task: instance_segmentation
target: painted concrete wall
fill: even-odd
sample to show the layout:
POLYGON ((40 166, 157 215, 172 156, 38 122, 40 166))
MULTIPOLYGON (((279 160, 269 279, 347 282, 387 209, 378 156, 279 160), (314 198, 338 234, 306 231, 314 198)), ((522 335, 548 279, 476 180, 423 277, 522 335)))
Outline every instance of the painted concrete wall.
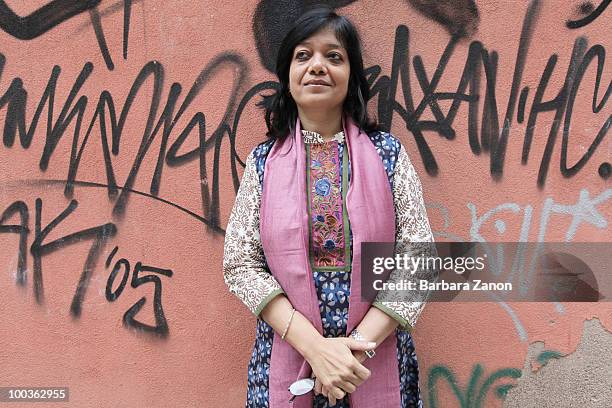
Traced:
MULTIPOLYGON (((99 1, 11 1, 0 1, 0 123, 3 134, 0 159, 0 386, 70 386, 70 407, 240 407, 245 396, 246 368, 254 335, 254 318, 225 288, 221 270, 224 232, 246 156, 253 146, 264 139, 265 121, 254 103, 272 87, 274 47, 306 1, 99 1)), ((610 68, 609 1, 386 0, 382 1, 328 1, 356 23, 364 40, 366 65, 376 91, 369 108, 407 147, 423 183, 430 219, 438 240, 611 242, 611 205, 610 68)), ((584 364, 580 357, 611 361, 612 303, 490 303, 482 304, 430 304, 415 330, 423 395, 430 407, 497 407, 508 392, 507 406, 547 406, 541 401, 558 401, 559 378, 536 368, 550 360, 575 377, 573 400, 585 407, 611 406, 609 364, 584 364), (605 386, 580 387, 582 381, 605 386)))

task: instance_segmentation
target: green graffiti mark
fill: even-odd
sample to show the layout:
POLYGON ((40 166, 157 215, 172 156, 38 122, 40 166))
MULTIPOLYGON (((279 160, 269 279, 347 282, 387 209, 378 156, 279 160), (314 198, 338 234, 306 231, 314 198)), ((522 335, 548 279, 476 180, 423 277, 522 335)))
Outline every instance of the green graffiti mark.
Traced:
MULTIPOLYGON (((429 403, 431 408, 438 408, 437 389, 436 384, 439 378, 445 379, 451 387, 452 391, 459 402, 461 408, 482 408, 487 395, 495 382, 502 379, 518 379, 521 375, 521 371, 514 368, 506 368, 497 370, 490 375, 480 385, 480 380, 484 370, 480 364, 476 364, 473 368, 468 386, 465 390, 462 390, 457 383, 454 373, 447 367, 440 365, 433 366, 430 370, 428 379, 429 403)), ((493 389, 497 398, 503 399, 507 393, 514 385, 505 383, 497 386, 493 389)))
POLYGON ((550 360, 553 359, 557 359, 563 356, 563 354, 557 351, 553 350, 544 350, 538 355, 537 360, 538 363, 543 366, 550 360))

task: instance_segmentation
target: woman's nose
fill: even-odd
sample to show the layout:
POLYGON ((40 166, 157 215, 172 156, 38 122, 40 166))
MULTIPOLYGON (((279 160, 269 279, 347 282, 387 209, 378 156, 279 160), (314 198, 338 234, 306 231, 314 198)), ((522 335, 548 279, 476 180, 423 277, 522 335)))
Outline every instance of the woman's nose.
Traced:
POLYGON ((316 56, 313 56, 311 60, 310 70, 310 74, 311 73, 321 74, 325 72, 325 66, 323 62, 320 57, 316 56))

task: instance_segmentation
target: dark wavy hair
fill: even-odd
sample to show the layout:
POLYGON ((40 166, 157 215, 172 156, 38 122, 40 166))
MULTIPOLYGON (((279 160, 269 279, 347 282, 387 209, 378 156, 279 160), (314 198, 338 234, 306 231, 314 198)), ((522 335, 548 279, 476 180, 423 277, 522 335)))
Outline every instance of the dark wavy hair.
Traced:
POLYGON ((268 131, 266 135, 273 139, 283 139, 289 132, 293 130, 298 113, 295 102, 288 92, 289 86, 289 71, 295 47, 314 34, 323 29, 330 28, 347 52, 350 65, 350 72, 347 95, 343 105, 343 111, 350 116, 361 129, 367 132, 378 130, 378 125, 375 120, 370 118, 367 111, 367 102, 370 96, 369 88, 364 71, 360 37, 355 27, 346 17, 336 14, 332 9, 325 7, 317 7, 303 14, 298 18, 285 36, 278 51, 276 63, 276 73, 280 85, 275 94, 265 96, 258 106, 262 106, 265 110, 265 118, 268 131))

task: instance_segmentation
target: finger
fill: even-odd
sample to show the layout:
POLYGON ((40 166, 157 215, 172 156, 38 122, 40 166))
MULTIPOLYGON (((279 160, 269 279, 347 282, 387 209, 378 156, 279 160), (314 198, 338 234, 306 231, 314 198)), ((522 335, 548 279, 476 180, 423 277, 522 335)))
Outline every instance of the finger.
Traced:
POLYGON ((322 386, 321 382, 317 379, 316 378, 314 389, 316 395, 318 395, 322 393, 322 386))
POLYGON ((357 388, 355 384, 351 382, 346 381, 341 385, 341 389, 346 393, 351 393, 355 392, 356 388, 357 388))
POLYGON ((329 388, 323 385, 322 386, 322 395, 329 400, 330 396, 329 388))
POLYGON ((337 400, 341 400, 344 396, 346 393, 341 389, 337 387, 330 387, 327 389, 327 393, 326 397, 327 397, 329 401, 329 405, 332 406, 336 404, 337 400))
POLYGON ((353 371, 355 378, 351 379, 351 383, 356 381, 358 386, 362 382, 368 379, 371 374, 370 370, 356 360, 357 364, 353 367, 353 371))
POLYGON ((374 349, 376 346, 376 342, 359 341, 352 338, 346 338, 345 340, 345 344, 352 350, 357 350, 361 351, 370 350, 374 349))
POLYGON ((366 355, 363 351, 355 351, 353 354, 354 357, 361 363, 362 363, 367 360, 368 357, 366 355))
POLYGON ((336 399, 337 400, 341 400, 346 394, 346 392, 340 388, 336 387, 333 390, 332 388, 332 393, 336 399))
POLYGON ((334 395, 328 389, 328 391, 326 395, 327 400, 328 398, 329 403, 328 405, 332 406, 336 404, 336 399, 334 395))

